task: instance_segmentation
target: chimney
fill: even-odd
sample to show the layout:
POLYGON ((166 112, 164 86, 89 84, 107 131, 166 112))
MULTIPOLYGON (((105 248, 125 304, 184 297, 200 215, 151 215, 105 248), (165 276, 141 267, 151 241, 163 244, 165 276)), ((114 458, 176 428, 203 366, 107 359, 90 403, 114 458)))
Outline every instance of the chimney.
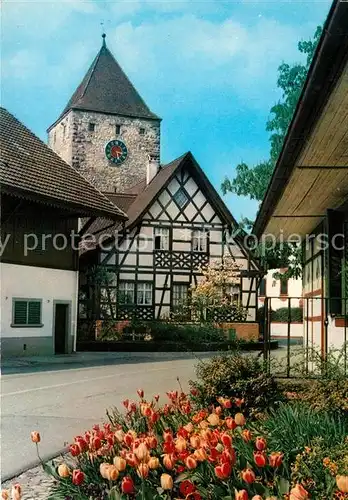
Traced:
POLYGON ((159 159, 159 157, 154 155, 148 155, 148 160, 146 176, 146 184, 148 185, 156 175, 158 172, 160 168, 159 159))

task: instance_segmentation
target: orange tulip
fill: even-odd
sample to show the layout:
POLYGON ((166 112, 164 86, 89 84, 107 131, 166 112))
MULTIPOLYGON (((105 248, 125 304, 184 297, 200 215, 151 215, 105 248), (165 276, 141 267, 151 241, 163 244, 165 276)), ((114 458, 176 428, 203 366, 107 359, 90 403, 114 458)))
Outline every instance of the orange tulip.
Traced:
POLYGON ((208 416, 207 421, 208 421, 210 425, 214 426, 218 426, 220 422, 220 418, 219 417, 216 413, 213 413, 208 416))
POLYGON ((269 464, 273 467, 279 467, 282 463, 283 458, 283 454, 279 452, 272 452, 269 456, 269 464))
POLYGON ((69 467, 65 464, 64 463, 59 465, 57 471, 59 476, 63 478, 66 478, 70 476, 70 471, 69 467))
POLYGON ((162 473, 160 480, 162 489, 165 490, 172 490, 173 488, 173 481, 172 477, 168 474, 164 473, 163 475, 162 473))
POLYGON ((156 457, 151 457, 148 463, 149 468, 153 470, 158 468, 160 465, 159 459, 156 457))
POLYGON ((184 428, 187 432, 191 434, 194 430, 194 427, 192 423, 190 422, 184 426, 184 428))
POLYGON ((115 434, 116 440, 120 443, 122 443, 124 439, 125 434, 122 429, 120 429, 115 432, 115 434))
POLYGON ((192 447, 196 449, 199 448, 200 444, 200 440, 199 436, 195 435, 194 435, 190 437, 190 443, 192 447))
POLYGON ((241 413, 237 413, 234 418, 235 422, 236 422, 237 426, 241 426, 245 425, 246 421, 246 420, 243 414, 241 413))
POLYGON ((237 426, 237 425, 235 421, 232 417, 227 417, 225 420, 226 425, 228 429, 234 430, 237 426))
POLYGON ((235 491, 235 500, 248 500, 249 497, 247 491, 245 490, 235 491))
POLYGON ((250 484, 254 483, 256 478, 255 474, 252 469, 248 468, 243 471, 242 472, 242 479, 249 484, 250 484))
POLYGON ((149 459, 149 451, 147 445, 144 443, 140 443, 140 444, 134 451, 134 452, 136 456, 140 461, 147 462, 149 459))
POLYGON ((250 430, 246 429, 245 428, 242 432, 242 439, 246 442, 248 442, 252 440, 252 434, 250 430))
POLYGON ((187 441, 183 437, 179 437, 176 441, 175 443, 175 447, 176 451, 180 453, 187 449, 187 441))
POLYGON ((207 454, 204 448, 198 448, 200 449, 196 449, 193 454, 196 460, 200 462, 202 462, 206 460, 207 458, 207 454))
POLYGON ((147 477, 149 473, 149 467, 147 464, 143 463, 141 463, 138 467, 137 474, 138 472, 139 477, 143 479, 147 477))
POLYGON ((32 442, 37 443, 39 443, 41 441, 41 437, 39 432, 38 431, 35 431, 31 432, 31 438, 32 442))
POLYGON ((309 495, 307 491, 301 484, 296 484, 294 488, 291 489, 290 494, 289 500, 307 500, 309 497, 309 495))
POLYGON ((251 500, 262 500, 262 497, 260 495, 257 495, 253 496, 251 500))
POLYGON ((126 469, 127 463, 125 459, 121 457, 117 456, 115 458, 114 456, 113 462, 118 471, 122 472, 123 471, 126 469))
POLYGON ((175 462, 172 456, 173 455, 167 454, 163 456, 163 463, 166 469, 171 470, 174 468, 175 462))
POLYGON ((1 496, 2 500, 9 500, 10 497, 9 494, 8 490, 2 490, 1 492, 1 496))
POLYGON ((336 483, 338 488, 340 492, 347 493, 348 493, 348 476, 338 475, 336 477, 336 483))
POLYGON ((185 464, 188 469, 191 470, 195 469, 197 466, 197 462, 193 455, 189 456, 185 459, 185 464))

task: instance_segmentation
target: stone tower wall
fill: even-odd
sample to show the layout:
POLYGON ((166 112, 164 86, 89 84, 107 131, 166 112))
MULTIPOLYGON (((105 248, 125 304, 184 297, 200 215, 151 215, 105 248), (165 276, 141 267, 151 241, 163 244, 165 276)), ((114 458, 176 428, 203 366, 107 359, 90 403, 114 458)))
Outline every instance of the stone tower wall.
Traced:
POLYGON ((145 179, 148 160, 148 155, 160 156, 160 121, 137 118, 124 117, 93 112, 74 110, 70 112, 50 130, 48 140, 49 146, 66 161, 75 168, 100 190, 109 192, 122 191, 145 179), (124 163, 119 166, 113 164, 105 157, 105 147, 108 142, 114 139, 122 140, 126 144, 128 151, 128 156, 124 163), (94 123, 95 131, 88 131, 89 123, 94 123), (116 135, 116 124, 121 126, 120 134, 116 135), (145 129, 142 135, 140 129, 145 129))

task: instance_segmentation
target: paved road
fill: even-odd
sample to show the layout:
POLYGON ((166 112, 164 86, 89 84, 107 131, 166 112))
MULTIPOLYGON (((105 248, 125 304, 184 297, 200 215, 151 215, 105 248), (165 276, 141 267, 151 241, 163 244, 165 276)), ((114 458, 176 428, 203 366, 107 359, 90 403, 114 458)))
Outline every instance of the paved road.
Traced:
POLYGON ((36 462, 35 447, 30 440, 30 431, 39 430, 42 437, 40 452, 43 457, 52 456, 64 447, 72 438, 105 418, 105 409, 113 405, 120 405, 125 398, 136 398, 136 389, 141 387, 150 395, 158 393, 165 395, 165 391, 178 387, 176 377, 179 376, 182 384, 186 389, 188 380, 194 377, 194 367, 197 362, 195 358, 186 359, 181 356, 175 358, 164 353, 162 357, 158 354, 141 359, 135 354, 121 358, 113 364, 98 366, 51 365, 53 371, 48 371, 47 363, 41 367, 38 363, 32 368, 16 366, 13 371, 17 372, 2 376, 1 407, 1 445, 2 479, 11 477, 36 462))

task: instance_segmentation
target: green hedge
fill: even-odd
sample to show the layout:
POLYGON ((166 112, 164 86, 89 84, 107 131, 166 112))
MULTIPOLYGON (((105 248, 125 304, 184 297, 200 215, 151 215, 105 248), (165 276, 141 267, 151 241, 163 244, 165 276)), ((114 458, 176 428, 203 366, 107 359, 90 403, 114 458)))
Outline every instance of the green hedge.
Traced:
MULTIPOLYGON (((271 310, 271 322, 278 322, 287 323, 289 319, 289 310, 287 307, 283 307, 276 310, 271 310)), ((300 307, 292 307, 290 310, 290 314, 291 322, 301 322, 303 319, 303 309, 300 307)), ((265 317, 265 310, 264 305, 258 309, 258 318, 262 325, 264 321, 265 317)))

